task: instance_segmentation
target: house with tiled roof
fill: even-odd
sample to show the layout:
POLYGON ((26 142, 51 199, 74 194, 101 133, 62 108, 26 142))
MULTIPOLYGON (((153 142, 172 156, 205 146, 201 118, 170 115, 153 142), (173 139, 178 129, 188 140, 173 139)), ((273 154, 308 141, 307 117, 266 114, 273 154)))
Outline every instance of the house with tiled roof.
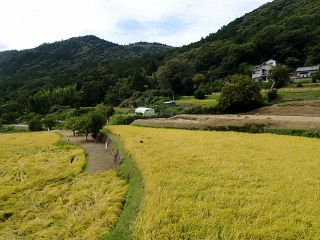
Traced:
POLYGON ((294 73, 292 75, 294 76, 292 77, 294 82, 304 81, 305 80, 310 80, 312 76, 312 74, 319 71, 319 65, 315 65, 315 66, 302 67, 298 67, 294 73))

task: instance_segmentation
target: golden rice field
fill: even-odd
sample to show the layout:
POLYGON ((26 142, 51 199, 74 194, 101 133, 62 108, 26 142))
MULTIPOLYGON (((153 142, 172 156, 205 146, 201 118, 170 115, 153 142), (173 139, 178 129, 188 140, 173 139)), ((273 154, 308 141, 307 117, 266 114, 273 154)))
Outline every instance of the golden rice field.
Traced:
POLYGON ((144 179, 145 193, 137 219, 132 223, 133 239, 258 239, 320 239, 320 139, 263 134, 256 135, 243 133, 198 131, 148 128, 129 126, 108 126, 108 130, 117 135, 122 139, 125 148, 136 163, 144 179))
POLYGON ((127 184, 116 176, 115 170, 102 173, 89 174, 83 173, 86 161, 83 149, 72 145, 54 145, 61 137, 53 132, 42 132, 40 133, 25 133, 0 136, 0 239, 97 239, 101 236, 107 234, 114 226, 122 210, 123 203, 127 190, 127 184), (74 163, 70 163, 71 156, 75 158, 74 163))

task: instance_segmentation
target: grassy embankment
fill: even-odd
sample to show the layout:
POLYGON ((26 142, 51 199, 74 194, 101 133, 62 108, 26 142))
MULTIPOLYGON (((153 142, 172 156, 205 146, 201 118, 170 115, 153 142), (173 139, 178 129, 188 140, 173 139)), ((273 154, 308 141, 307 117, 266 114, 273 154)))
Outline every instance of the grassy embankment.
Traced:
MULTIPOLYGON (((300 88, 284 88, 278 89, 278 95, 277 99, 272 102, 274 103, 279 103, 283 104, 296 102, 307 101, 313 101, 320 100, 320 87, 314 84, 304 84, 304 87, 300 88)), ((178 106, 217 106, 220 94, 221 93, 215 93, 211 95, 206 95, 206 98, 203 100, 198 100, 191 96, 182 96, 175 101, 178 106)), ((264 101, 267 101, 266 91, 264 90, 262 94, 264 101)))
POLYGON ((131 126, 109 126, 108 129, 121 138, 128 153, 133 159, 141 172, 145 187, 145 193, 140 211, 137 218, 132 224, 133 239, 264 239, 316 239, 320 233, 319 205, 320 179, 320 158, 319 139, 314 139, 266 134, 259 135, 230 132, 209 132, 135 127, 131 126), (139 140, 145 141, 140 144, 139 140))
POLYGON ((0 239, 97 239, 101 236, 107 234, 115 225, 122 210, 123 204, 127 191, 127 185, 125 181, 117 177, 115 170, 102 173, 89 174, 83 173, 86 161, 83 149, 76 146, 62 143, 54 145, 61 137, 53 132, 41 132, 39 133, 27 133, 6 135, 0 136, 0 160, 1 164, 0 179, 0 239), (75 157, 74 163, 70 163, 71 157, 75 157))
POLYGON ((275 100, 278 102, 292 102, 311 101, 320 100, 320 88, 301 88, 291 89, 287 89, 283 88, 285 89, 280 89, 278 92, 278 98, 275 100))
POLYGON ((115 147, 120 152, 121 160, 121 164, 116 168, 117 175, 123 179, 125 179, 128 184, 128 190, 124 207, 122 212, 115 227, 109 234, 101 238, 104 240, 120 240, 131 239, 132 232, 131 225, 134 221, 140 209, 140 205, 144 194, 143 180, 140 172, 136 165, 127 153, 118 135, 113 134, 109 132, 109 134, 112 138, 112 143, 115 147))

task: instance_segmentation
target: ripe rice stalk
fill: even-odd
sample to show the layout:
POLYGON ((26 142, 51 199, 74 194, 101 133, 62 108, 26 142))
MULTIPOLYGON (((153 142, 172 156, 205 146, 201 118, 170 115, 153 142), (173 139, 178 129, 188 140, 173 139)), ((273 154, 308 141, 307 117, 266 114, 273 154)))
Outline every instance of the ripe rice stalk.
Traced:
POLYGON ((114 226, 123 208, 123 203, 127 190, 127 185, 125 181, 118 178, 115 171, 91 174, 82 173, 86 159, 84 152, 81 148, 71 145, 57 146, 53 145, 61 137, 53 132, 42 132, 40 133, 26 133, 0 136, 0 160, 1 164, 0 181, 0 239, 87 239, 96 239, 108 233, 114 226), (75 161, 70 165, 70 157, 75 157, 75 161))
POLYGON ((132 225, 133 239, 292 239, 316 239, 320 234, 319 204, 320 180, 320 139, 264 134, 257 135, 244 133, 197 131, 170 129, 160 129, 129 126, 108 126, 107 129, 116 135, 120 136, 128 153, 136 163, 142 175, 145 188, 145 195, 139 215, 132 225))

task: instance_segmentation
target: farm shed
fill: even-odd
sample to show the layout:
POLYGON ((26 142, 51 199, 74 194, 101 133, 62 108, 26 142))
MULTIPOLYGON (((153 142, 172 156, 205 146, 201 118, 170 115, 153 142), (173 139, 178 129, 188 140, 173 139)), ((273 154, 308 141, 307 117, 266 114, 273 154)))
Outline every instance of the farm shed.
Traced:
POLYGON ((140 113, 144 115, 142 116, 150 116, 155 114, 155 112, 153 108, 139 107, 135 110, 135 113, 140 113))

